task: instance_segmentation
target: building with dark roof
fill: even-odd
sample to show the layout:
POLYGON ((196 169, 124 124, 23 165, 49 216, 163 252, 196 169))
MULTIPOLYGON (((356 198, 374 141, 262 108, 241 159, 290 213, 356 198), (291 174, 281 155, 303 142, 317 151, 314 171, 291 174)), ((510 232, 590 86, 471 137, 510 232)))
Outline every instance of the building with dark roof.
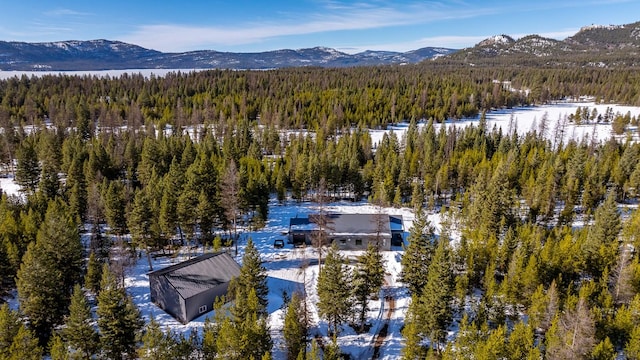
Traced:
MULTIPOLYGON (((333 213, 327 215, 325 231, 329 241, 337 244, 340 249, 347 250, 365 250, 370 243, 377 245, 382 250, 390 250, 392 246, 401 246, 403 241, 403 219, 401 215, 372 214, 339 214, 333 213)), ((318 214, 311 214, 307 216, 291 218, 289 226, 289 243, 296 245, 311 245, 314 233, 318 231, 317 220, 318 214)))
POLYGON ((148 273, 150 287, 151 301, 182 323, 185 324, 207 312, 211 311, 216 298, 225 296, 230 282, 234 278, 240 275, 240 266, 230 255, 224 252, 206 254, 162 269, 148 273))

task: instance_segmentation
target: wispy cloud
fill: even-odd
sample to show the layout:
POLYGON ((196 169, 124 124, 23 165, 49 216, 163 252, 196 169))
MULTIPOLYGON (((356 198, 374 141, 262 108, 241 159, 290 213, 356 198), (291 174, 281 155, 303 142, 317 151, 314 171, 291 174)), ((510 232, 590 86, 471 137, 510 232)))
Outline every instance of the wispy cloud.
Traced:
POLYGON ((281 19, 277 22, 251 22, 237 25, 233 27, 201 26, 189 26, 177 24, 141 25, 133 33, 123 36, 121 40, 160 50, 175 51, 198 48, 204 46, 225 46, 258 43, 278 37, 353 30, 362 30, 427 23, 445 20, 470 18, 498 11, 490 8, 480 8, 457 1, 455 7, 437 2, 421 2, 411 3, 400 6, 383 2, 349 4, 341 2, 332 1, 324 4, 322 10, 309 14, 291 14, 285 19, 281 19))
MULTIPOLYGON (((211 49, 253 44, 258 45, 273 40, 303 35, 381 29, 393 27, 424 25, 455 20, 462 20, 500 14, 511 16, 514 12, 520 14, 529 12, 568 9, 632 1, 628 0, 569 0, 565 1, 543 0, 532 2, 517 1, 496 6, 494 2, 488 3, 465 0, 446 0, 424 1, 411 0, 401 3, 389 0, 350 2, 339 0, 317 0, 318 7, 313 12, 305 13, 279 12, 267 21, 247 21, 228 26, 214 25, 189 25, 173 23, 145 24, 137 26, 135 30, 118 38, 120 40, 163 51, 180 51, 210 48, 211 49)), ((467 36, 468 32, 463 31, 449 36, 435 36, 418 39, 403 43, 383 44, 387 50, 413 49, 426 46, 437 46, 457 48, 470 46, 493 34, 467 36)), ((572 29, 539 35, 560 39, 571 35, 577 31, 572 29)), ((363 44, 354 44, 354 49, 366 49, 363 44)), ((370 45, 367 49, 374 49, 378 46, 370 45)))
POLYGON ((55 17, 74 16, 86 16, 93 15, 90 13, 82 12, 70 9, 64 8, 59 8, 57 9, 51 10, 44 12, 44 15, 50 17, 55 17))

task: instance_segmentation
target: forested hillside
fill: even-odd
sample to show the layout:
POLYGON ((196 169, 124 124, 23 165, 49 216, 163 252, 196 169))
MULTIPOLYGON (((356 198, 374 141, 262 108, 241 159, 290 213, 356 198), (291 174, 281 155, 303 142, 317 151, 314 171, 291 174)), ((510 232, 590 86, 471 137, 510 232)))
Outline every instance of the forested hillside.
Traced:
MULTIPOLYGON (((46 352, 54 359, 79 358, 268 358, 271 342, 264 321, 264 280, 258 255, 249 246, 230 319, 218 314, 199 340, 161 332, 156 323, 143 324, 121 284, 128 257, 188 244, 221 244, 215 232, 264 227, 272 194, 280 201, 317 200, 319 192, 333 198, 365 199, 383 206, 411 206, 418 214, 403 256, 403 279, 413 298, 405 318, 404 358, 481 359, 545 359, 640 357, 640 290, 638 189, 640 185, 640 144, 630 141, 640 119, 622 114, 610 114, 628 136, 594 142, 589 140, 551 141, 544 124, 526 134, 486 127, 483 116, 475 127, 436 127, 437 123, 474 116, 496 109, 590 94, 600 101, 640 105, 640 82, 635 70, 586 69, 464 68, 431 63, 412 66, 330 69, 307 68, 265 71, 207 71, 147 78, 136 75, 111 78, 61 76, 25 77, 0 81, 0 149, 3 176, 14 176, 24 196, 3 196, 0 205, 0 270, 3 296, 17 289, 20 307, 17 311, 4 306, 0 312, 0 358, 38 358, 46 352), (399 122, 410 123, 405 137, 386 134, 379 144, 373 144, 368 131, 399 122), (446 220, 438 238, 422 214, 438 210, 446 220), (80 242, 83 230, 93 234, 88 245, 80 242), (448 335, 453 319, 462 319, 456 332, 448 335), (90 313, 88 300, 97 305, 96 315, 90 313), (233 342, 240 337, 259 347, 233 342), (460 234, 459 241, 450 242, 453 231, 460 234)), ((334 349, 325 353, 326 359, 339 354, 334 349)), ((320 355, 310 347, 307 358, 320 355)))

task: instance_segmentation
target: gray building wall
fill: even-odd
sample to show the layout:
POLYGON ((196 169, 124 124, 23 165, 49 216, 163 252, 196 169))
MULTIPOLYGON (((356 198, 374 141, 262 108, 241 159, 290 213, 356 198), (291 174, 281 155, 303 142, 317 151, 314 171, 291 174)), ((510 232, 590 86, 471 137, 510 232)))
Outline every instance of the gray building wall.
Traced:
POLYGON ((228 289, 229 283, 223 283, 215 287, 195 295, 185 300, 186 317, 188 322, 200 316, 213 310, 213 306, 217 297, 222 297, 226 295, 228 289), (206 306, 206 309, 202 312, 200 312, 200 307, 206 306))
POLYGON ((391 249, 391 242, 389 237, 382 237, 379 242, 376 237, 364 236, 351 236, 347 237, 341 236, 332 237, 333 242, 337 244, 339 249, 344 250, 366 250, 370 243, 374 245, 378 245, 380 250, 384 251, 391 249))
POLYGON ((185 325, 189 320, 187 320, 184 300, 180 296, 174 288, 164 276, 153 275, 151 273, 149 277, 150 287, 150 291, 151 301, 157 305, 185 325))

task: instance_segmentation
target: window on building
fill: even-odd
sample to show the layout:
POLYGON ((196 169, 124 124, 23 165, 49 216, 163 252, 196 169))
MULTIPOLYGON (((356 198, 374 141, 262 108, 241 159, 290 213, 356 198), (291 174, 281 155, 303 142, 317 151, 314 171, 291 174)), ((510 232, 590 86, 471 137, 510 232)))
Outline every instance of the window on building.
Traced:
POLYGON ((199 307, 199 313, 203 313, 207 311, 207 305, 203 305, 199 307))
POLYGON ((362 244, 362 239, 357 239, 356 238, 355 243, 357 246, 361 246, 362 244))
POLYGON ((341 245, 345 245, 346 243, 346 239, 340 239, 340 243, 341 245))

